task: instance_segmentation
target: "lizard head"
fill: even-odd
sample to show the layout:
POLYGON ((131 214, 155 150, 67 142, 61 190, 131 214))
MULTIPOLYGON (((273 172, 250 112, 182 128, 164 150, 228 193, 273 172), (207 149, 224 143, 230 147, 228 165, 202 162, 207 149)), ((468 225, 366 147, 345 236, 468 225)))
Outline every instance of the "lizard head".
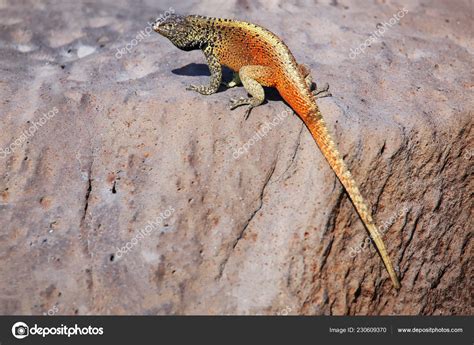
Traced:
POLYGON ((159 19, 153 24, 153 30, 170 40, 174 45, 180 49, 188 51, 200 48, 201 42, 198 34, 191 22, 186 17, 173 14, 163 20, 159 19))

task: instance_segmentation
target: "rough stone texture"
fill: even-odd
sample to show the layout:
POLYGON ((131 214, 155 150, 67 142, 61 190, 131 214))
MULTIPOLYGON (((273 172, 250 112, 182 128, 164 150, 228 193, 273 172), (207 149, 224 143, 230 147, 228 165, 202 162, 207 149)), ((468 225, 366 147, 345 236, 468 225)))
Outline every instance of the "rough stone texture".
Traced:
POLYGON ((361 54, 351 59, 348 54, 403 7, 403 2, 391 1, 230 1, 224 6, 216 0, 186 2, 105 0, 101 2, 0 0, 0 59, 1 79, 0 148, 8 147, 45 113, 56 107, 59 112, 10 155, 0 157, 0 314, 9 314, 372 314, 472 314, 473 136, 473 10, 471 1, 413 1, 406 5, 407 14, 361 54), (373 246, 364 244, 368 235, 343 190, 301 121, 292 113, 236 160, 232 153, 254 136, 257 130, 288 108, 275 92, 268 91, 269 101, 244 122, 243 109, 228 111, 228 99, 245 93, 240 87, 206 97, 185 91, 187 84, 206 82, 209 75, 201 52, 183 53, 153 32, 118 59, 117 49, 125 47, 150 20, 171 7, 178 12, 237 18, 259 23, 283 37, 300 62, 310 64, 316 82, 329 82, 334 96, 318 101, 324 115, 383 232, 388 249, 402 278, 402 290, 395 291, 373 246), (118 250, 167 209, 171 214, 120 258, 118 250))

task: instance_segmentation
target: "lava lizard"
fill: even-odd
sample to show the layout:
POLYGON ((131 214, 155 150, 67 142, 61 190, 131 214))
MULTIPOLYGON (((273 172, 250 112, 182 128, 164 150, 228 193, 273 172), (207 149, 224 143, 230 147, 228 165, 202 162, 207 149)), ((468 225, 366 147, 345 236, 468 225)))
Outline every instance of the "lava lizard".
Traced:
POLYGON ((231 87, 241 84, 252 98, 231 99, 231 109, 247 104, 246 117, 250 114, 251 109, 263 103, 265 98, 263 86, 276 88, 282 97, 302 119, 328 162, 347 192, 354 206, 375 243, 395 288, 399 289, 400 285, 397 275, 394 270, 383 241, 375 225, 367 205, 360 193, 357 185, 345 164, 329 132, 317 105, 314 99, 330 95, 327 86, 320 89, 312 90, 312 80, 309 69, 306 65, 298 64, 286 44, 278 37, 263 27, 250 23, 228 19, 212 18, 196 15, 182 16, 174 14, 162 20, 157 20, 152 27, 156 32, 167 38, 178 48, 185 51, 202 50, 207 60, 211 75, 209 85, 190 85, 187 89, 206 95, 215 94, 222 83, 222 65, 226 66, 235 72, 233 79, 227 86, 231 87))

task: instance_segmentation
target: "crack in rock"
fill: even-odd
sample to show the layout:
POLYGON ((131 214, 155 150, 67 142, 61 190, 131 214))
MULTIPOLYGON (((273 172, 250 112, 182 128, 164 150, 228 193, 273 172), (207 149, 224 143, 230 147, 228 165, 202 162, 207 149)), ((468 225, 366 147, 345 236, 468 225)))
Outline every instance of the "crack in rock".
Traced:
MULTIPOLYGON (((301 139, 302 133, 305 127, 304 123, 302 122, 300 130, 298 136, 294 151, 289 163, 285 170, 283 172, 276 180, 275 182, 279 182, 282 178, 288 171, 294 163, 295 159, 301 143, 301 139)), ((284 180, 286 180, 292 176, 290 175, 284 180)))
POLYGON ((243 237, 249 225, 256 215, 261 209, 263 206, 263 198, 267 187, 274 173, 276 167, 277 159, 276 159, 271 169, 266 178, 262 187, 258 198, 259 200, 259 204, 255 210, 252 213, 244 224, 242 229, 239 233, 236 239, 233 241, 232 248, 224 259, 220 266, 219 272, 216 279, 218 280, 221 279, 227 263, 234 250, 240 241, 243 237))
POLYGON ((89 164, 87 172, 88 178, 87 183, 87 187, 86 192, 84 198, 84 205, 81 218, 80 225, 80 238, 84 241, 83 248, 86 254, 90 255, 89 248, 89 241, 87 237, 86 230, 86 223, 85 225, 86 220, 87 212, 89 208, 90 197, 92 192, 92 182, 93 180, 92 175, 94 160, 93 155, 89 164))

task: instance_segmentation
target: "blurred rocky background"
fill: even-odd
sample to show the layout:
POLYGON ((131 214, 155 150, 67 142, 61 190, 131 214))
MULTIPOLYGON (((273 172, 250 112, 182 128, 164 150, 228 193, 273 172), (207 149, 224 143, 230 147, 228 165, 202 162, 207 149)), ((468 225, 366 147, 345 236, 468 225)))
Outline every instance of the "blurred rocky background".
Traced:
POLYGON ((94 1, 0 0, 0 314, 229 314, 442 315, 472 314, 472 257, 474 136, 473 131, 473 1, 350 1, 344 0, 322 1, 198 1, 112 0, 94 1), (394 290, 382 263, 350 201, 300 119, 294 115, 274 91, 267 90, 269 101, 244 120, 244 109, 228 111, 229 98, 245 95, 243 88, 224 89, 209 97, 185 91, 186 85, 206 83, 209 75, 202 52, 183 53, 152 31, 148 23, 168 12, 244 19, 266 27, 284 39, 300 63, 308 64, 317 83, 329 82, 333 96, 318 102, 338 145, 370 205, 401 279, 401 291, 394 290), (281 121, 270 129, 268 124, 280 115, 281 121))

